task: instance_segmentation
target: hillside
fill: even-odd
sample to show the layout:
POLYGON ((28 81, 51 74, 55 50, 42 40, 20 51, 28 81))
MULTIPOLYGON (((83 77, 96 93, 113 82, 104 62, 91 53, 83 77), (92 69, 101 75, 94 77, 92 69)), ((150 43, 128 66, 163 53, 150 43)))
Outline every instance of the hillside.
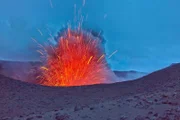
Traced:
POLYGON ((94 85, 78 87, 71 87, 67 88, 57 87, 48 87, 30 84, 8 78, 1 75, 0 78, 0 118, 2 120, 38 120, 36 119, 47 120, 96 120, 147 120, 179 120, 180 116, 180 64, 176 64, 167 68, 157 71, 139 79, 132 81, 123 82, 111 84, 94 85))

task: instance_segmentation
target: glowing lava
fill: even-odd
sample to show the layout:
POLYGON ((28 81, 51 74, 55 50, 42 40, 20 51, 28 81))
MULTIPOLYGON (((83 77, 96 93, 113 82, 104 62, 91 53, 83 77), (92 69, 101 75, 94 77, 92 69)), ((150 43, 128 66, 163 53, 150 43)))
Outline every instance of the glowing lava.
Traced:
POLYGON ((46 63, 47 64, 42 67, 41 66, 42 71, 42 75, 40 78, 40 84, 50 86, 76 86, 93 84, 104 83, 106 82, 106 76, 108 73, 109 69, 108 69, 102 44, 102 40, 94 36, 89 32, 80 30, 73 30, 67 29, 61 36, 56 46, 47 49, 47 59, 46 63))

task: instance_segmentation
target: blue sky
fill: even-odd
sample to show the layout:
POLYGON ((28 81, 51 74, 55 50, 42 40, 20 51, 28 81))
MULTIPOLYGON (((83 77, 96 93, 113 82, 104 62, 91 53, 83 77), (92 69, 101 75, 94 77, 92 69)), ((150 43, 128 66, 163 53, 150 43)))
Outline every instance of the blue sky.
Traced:
MULTIPOLYGON (((116 50, 119 50, 112 58, 108 60, 111 65, 112 69, 121 70, 136 70, 150 72, 164 67, 174 62, 180 62, 180 13, 179 15, 180 7, 180 0, 137 0, 139 1, 131 0, 86 0, 85 5, 82 9, 82 13, 84 16, 88 15, 87 21, 84 24, 89 27, 96 30, 103 30, 105 39, 107 40, 106 49, 108 55, 116 50)), ((74 15, 74 4, 76 4, 79 9, 82 5, 82 0, 52 0, 53 9, 50 4, 50 0, 18 0, 14 1, 10 0, 0 0, 0 58, 4 59, 19 60, 34 60, 39 58, 34 49, 37 46, 32 42, 31 37, 36 38, 41 43, 45 42, 49 37, 49 29, 53 35, 65 24, 69 21, 73 21, 74 15), (43 36, 41 36, 37 29, 42 30, 43 36)))

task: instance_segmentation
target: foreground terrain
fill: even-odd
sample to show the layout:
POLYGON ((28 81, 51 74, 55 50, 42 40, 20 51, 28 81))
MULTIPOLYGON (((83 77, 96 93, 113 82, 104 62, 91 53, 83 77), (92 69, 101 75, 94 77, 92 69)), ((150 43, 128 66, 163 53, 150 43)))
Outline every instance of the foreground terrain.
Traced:
POLYGON ((95 85, 78 87, 60 88, 62 87, 47 87, 23 82, 5 77, 1 75, 0 78, 0 120, 180 120, 180 64, 175 64, 167 68, 155 72, 139 79, 132 81, 110 84, 95 85))

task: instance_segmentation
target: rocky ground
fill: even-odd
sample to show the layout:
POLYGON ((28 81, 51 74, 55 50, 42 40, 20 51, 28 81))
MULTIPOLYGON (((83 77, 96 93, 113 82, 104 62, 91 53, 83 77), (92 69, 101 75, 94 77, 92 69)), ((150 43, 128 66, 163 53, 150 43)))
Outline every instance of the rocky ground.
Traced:
POLYGON ((157 71, 142 78, 132 81, 111 84, 95 85, 79 87, 60 88, 52 87, 48 87, 26 83, 8 78, 0 75, 0 120, 180 120, 180 64, 176 64, 174 65, 159 71, 157 71))

